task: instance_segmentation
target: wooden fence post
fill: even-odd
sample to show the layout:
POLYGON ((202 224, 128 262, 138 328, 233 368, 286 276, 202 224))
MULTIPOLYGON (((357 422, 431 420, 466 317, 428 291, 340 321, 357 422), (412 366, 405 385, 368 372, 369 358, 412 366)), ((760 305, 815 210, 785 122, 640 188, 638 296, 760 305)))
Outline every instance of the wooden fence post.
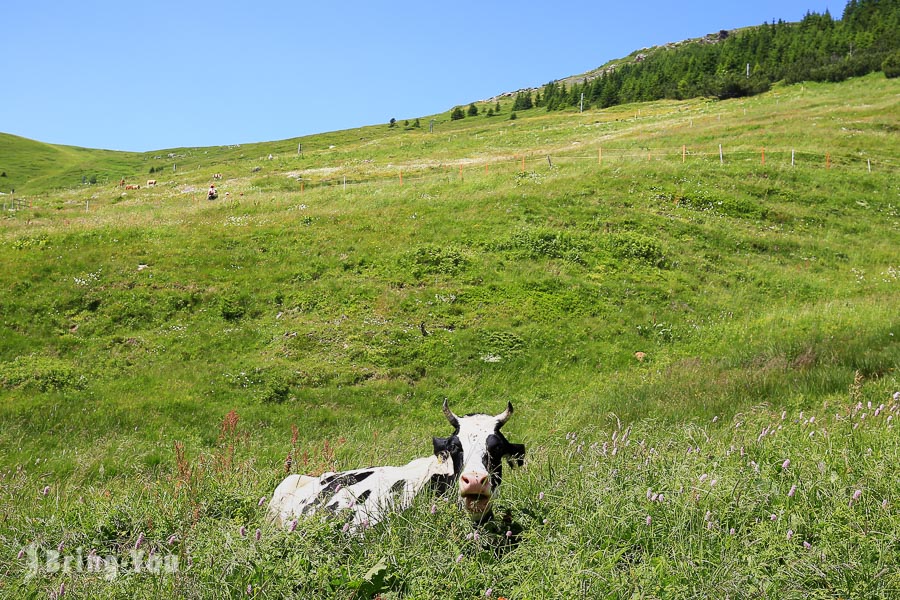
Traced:
POLYGON ((724 164, 723 150, 721 144, 719 144, 719 148, 720 164, 724 164))

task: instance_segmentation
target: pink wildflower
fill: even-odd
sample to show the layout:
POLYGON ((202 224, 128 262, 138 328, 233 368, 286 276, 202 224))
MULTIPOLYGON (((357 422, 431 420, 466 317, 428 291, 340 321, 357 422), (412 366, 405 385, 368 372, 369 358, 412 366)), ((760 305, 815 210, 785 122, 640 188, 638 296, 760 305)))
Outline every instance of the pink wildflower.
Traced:
POLYGON ((646 525, 649 526, 651 525, 652 521, 652 517, 649 515, 647 515, 646 520, 646 525))
POLYGON ((455 562, 458 563, 460 563, 463 559, 463 555, 461 554, 459 554, 456 558, 455 562))
POLYGON ((789 541, 792 537, 793 537, 794 531, 789 529, 786 536, 789 541))
POLYGON ((770 520, 772 521, 776 521, 778 517, 777 516, 777 515, 773 513, 773 514, 770 515, 770 520))
POLYGON ((139 534, 134 546, 135 550, 139 548, 143 541, 144 541, 145 537, 143 532, 139 533, 139 534))
POLYGON ((790 466, 790 459, 786 459, 782 464, 782 469, 785 470, 790 466))
POLYGON ((167 540, 167 545, 171 545, 172 544, 177 540, 177 536, 176 534, 172 534, 167 540))
POLYGON ((258 502, 258 507, 262 507, 265 502, 267 498, 264 496, 260 498, 258 502))
POLYGON ((793 497, 796 491, 796 485, 792 485, 787 495, 789 496, 787 497, 793 497))
POLYGON ((349 522, 347 524, 346 522, 342 528, 342 530, 345 534, 346 533, 349 531, 351 526, 349 522))
POLYGON ((245 537, 246 537, 247 533, 246 528, 245 526, 241 526, 239 530, 239 533, 242 538, 245 537))
POLYGON ((296 518, 290 522, 288 530, 291 532, 295 531, 298 522, 296 518))
POLYGON ((260 541, 261 537, 261 531, 258 527, 255 532, 255 539, 256 541, 260 541))
POLYGON ((544 492, 543 491, 539 493, 538 498, 539 500, 543 500, 544 496, 544 492))
POLYGON ((804 541, 803 543, 803 547, 806 549, 810 549, 811 548, 811 544, 807 541, 804 541))

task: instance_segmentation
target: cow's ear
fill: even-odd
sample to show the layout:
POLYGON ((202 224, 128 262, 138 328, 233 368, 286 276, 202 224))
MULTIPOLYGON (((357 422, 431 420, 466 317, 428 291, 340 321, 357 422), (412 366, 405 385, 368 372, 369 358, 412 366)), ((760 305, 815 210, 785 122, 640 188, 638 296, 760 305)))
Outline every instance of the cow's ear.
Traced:
POLYGON ((506 456, 506 462, 512 467, 524 465, 525 453, 525 446, 522 444, 517 444, 509 443, 510 449, 506 456))
POLYGON ((449 454, 449 438, 445 438, 433 437, 433 448, 435 456, 439 456, 442 454, 449 454))

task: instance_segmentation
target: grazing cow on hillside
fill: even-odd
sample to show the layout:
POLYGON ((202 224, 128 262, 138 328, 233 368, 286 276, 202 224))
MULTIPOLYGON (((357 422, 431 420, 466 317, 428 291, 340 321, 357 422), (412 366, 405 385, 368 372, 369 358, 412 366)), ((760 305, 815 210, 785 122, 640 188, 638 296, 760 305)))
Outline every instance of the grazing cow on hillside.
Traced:
POLYGON ((524 464, 525 445, 509 443, 500 431, 513 412, 512 404, 508 403, 506 410, 499 415, 473 414, 459 417, 452 413, 445 399, 442 410, 454 430, 448 438, 433 437, 434 455, 414 460, 403 466, 376 467, 324 474, 318 477, 291 474, 276 488, 268 508, 269 519, 283 526, 295 518, 322 510, 338 513, 347 510, 353 529, 374 525, 383 519, 389 512, 408 508, 417 494, 428 486, 443 494, 455 485, 460 504, 477 523, 492 516, 491 503, 502 480, 502 461, 506 460, 512 467, 524 464))
POLYGON ((126 190, 136 190, 140 189, 140 185, 136 184, 127 184, 125 187, 126 190))
POLYGON ((157 181, 155 179, 154 179, 147 180, 147 184, 146 182, 147 187, 152 187, 156 185, 157 181))
POLYGON ((222 178, 222 177, 221 173, 216 173, 213 175, 213 179, 216 180, 221 180, 222 178))

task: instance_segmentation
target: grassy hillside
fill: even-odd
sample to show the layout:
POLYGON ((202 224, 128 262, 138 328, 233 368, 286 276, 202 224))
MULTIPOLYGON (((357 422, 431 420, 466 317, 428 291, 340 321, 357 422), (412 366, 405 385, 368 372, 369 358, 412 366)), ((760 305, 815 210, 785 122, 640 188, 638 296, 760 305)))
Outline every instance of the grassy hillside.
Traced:
POLYGON ((3 593, 44 595, 61 587, 89 596, 164 595, 297 597, 432 597, 449 588, 461 596, 549 597, 750 595, 780 597, 889 597, 898 587, 897 463, 898 316, 898 84, 878 74, 838 84, 792 85, 746 100, 660 102, 581 113, 532 111, 456 121, 362 128, 283 142, 138 155, 134 173, 158 167, 156 187, 127 192, 108 183, 27 194, 28 207, 4 214, 0 231, 0 420, 0 568, 3 593), (304 521, 294 534, 269 530, 258 502, 284 475, 287 454, 296 473, 402 462, 430 451, 429 436, 447 433, 439 407, 445 396, 457 412, 499 411, 507 399, 517 407, 506 434, 529 447, 529 465, 504 479, 501 501, 511 520, 475 536, 453 505, 432 499, 358 539, 340 533, 341 522, 304 521), (13 557, 30 546, 121 556, 136 546, 181 559, 177 575, 132 574, 106 581, 100 573, 28 573, 27 555, 13 557), (222 173, 219 201, 204 200, 213 173, 222 173))

